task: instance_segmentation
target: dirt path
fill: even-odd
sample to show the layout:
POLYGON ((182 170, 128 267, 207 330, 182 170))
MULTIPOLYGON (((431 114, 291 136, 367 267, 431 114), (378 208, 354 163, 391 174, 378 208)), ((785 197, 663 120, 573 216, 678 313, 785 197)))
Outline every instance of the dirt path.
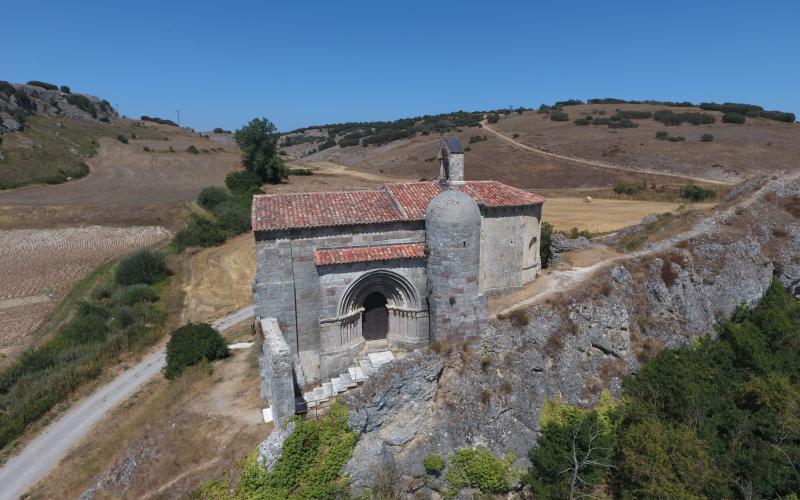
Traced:
POLYGON ((346 176, 365 180, 388 183, 408 182, 408 178, 403 178, 393 177, 385 175, 359 171, 351 169, 345 166, 328 161, 314 161, 298 165, 299 168, 309 168, 318 173, 322 174, 346 176))
MULTIPOLYGON (((110 410, 124 401, 153 377, 160 373, 165 363, 165 353, 162 345, 137 364, 123 372, 110 382, 100 388, 48 426, 19 453, 0 468, 0 500, 15 500, 40 479, 48 474, 68 452, 73 446, 77 445, 110 410)), ((253 306, 249 306, 220 319, 212 325, 219 331, 223 331, 253 316, 253 306)))
POLYGON ((503 134, 494 129, 489 125, 488 121, 485 117, 482 123, 483 129, 493 134, 499 138, 518 148, 541 155, 591 166, 620 171, 662 176, 710 184, 729 186, 735 183, 704 178, 644 169, 633 168, 610 164, 598 161, 572 157, 546 151, 529 146, 503 134))
POLYGON ((615 263, 646 256, 657 254, 673 247, 677 244, 720 230, 722 218, 733 216, 737 210, 746 209, 772 191, 780 183, 800 180, 800 172, 792 175, 773 179, 757 190, 746 199, 711 217, 705 218, 690 229, 681 233, 647 245, 644 249, 626 254, 608 256, 603 254, 602 260, 588 266, 576 267, 567 270, 551 271, 524 288, 508 294, 490 298, 490 317, 493 319, 517 309, 539 303, 553 293, 575 288, 596 272, 615 263))

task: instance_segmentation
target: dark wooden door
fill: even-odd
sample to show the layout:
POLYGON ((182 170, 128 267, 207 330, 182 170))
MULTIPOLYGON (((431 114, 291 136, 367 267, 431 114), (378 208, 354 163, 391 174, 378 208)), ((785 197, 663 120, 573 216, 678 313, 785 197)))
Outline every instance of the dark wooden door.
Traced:
POLYGON ((362 334, 365 340, 374 340, 386 338, 388 333, 388 311, 386 307, 387 301, 383 295, 376 291, 365 298, 364 305, 365 310, 362 323, 362 334))

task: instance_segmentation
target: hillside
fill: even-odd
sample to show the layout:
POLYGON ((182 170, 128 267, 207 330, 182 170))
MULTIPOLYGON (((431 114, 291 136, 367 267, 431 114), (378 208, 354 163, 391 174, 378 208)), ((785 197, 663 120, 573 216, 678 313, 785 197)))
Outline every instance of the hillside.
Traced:
POLYGON ((485 113, 458 113, 390 122, 341 124, 308 128, 285 134, 282 149, 302 162, 330 161, 362 171, 400 177, 429 178, 439 174, 435 153, 440 134, 446 132, 457 135, 468 149, 466 176, 473 180, 494 179, 520 187, 548 192, 566 190, 596 191, 596 195, 613 196, 611 189, 618 181, 646 184, 650 189, 641 191, 638 196, 664 198, 658 193, 688 183, 679 176, 697 177, 720 183, 734 183, 755 175, 796 168, 800 149, 800 125, 779 120, 795 120, 793 115, 753 109, 742 124, 723 122, 723 111, 681 103, 627 103, 601 100, 592 104, 562 104, 552 107, 544 106, 538 111, 521 109, 486 114, 497 118, 489 126, 500 134, 536 149, 578 159, 594 161, 625 168, 609 169, 527 151, 495 136, 479 124, 485 113), (632 169, 653 171, 679 177, 669 177, 637 172, 632 169), (702 123, 695 126, 675 116, 702 123))

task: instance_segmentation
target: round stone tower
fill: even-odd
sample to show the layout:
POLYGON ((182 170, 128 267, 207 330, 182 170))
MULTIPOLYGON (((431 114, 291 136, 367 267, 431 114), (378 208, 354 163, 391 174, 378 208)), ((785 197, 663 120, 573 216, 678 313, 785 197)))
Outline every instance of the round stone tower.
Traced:
POLYGON ((487 319, 487 309, 486 300, 479 292, 480 242, 481 215, 477 203, 466 193, 448 188, 437 196, 429 204, 426 211, 426 240, 428 249, 427 274, 430 287, 429 301, 432 339, 450 343, 458 343, 478 339, 487 319))

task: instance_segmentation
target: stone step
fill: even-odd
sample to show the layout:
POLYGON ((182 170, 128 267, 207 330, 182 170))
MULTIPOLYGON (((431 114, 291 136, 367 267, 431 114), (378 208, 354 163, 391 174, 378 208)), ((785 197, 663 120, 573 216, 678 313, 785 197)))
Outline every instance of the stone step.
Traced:
POLYGON ((335 394, 338 394, 347 390, 347 386, 341 378, 342 377, 334 377, 331 379, 332 389, 335 394))
POLYGON ((369 353, 368 357, 370 361, 375 368, 378 368, 383 365, 391 362, 395 360, 394 354, 390 351, 381 351, 379 352, 369 353))
POLYGON ((365 352, 368 353, 386 351, 390 350, 390 346, 387 340, 383 339, 379 340, 373 340, 366 342, 365 348, 365 352))
POLYGON ((362 369, 360 366, 350 366, 348 370, 351 380, 357 383, 363 382, 366 378, 362 369))
POLYGON ((325 382, 322 384, 322 388, 324 391, 326 398, 330 399, 333 395, 334 394, 333 389, 332 383, 330 382, 325 382))
POLYGON ((349 374, 349 371, 341 374, 339 377, 343 384, 349 389, 357 386, 357 382, 353 381, 349 374))
POLYGON ((358 363, 362 370, 365 378, 368 378, 376 372, 376 368, 373 365, 368 358, 363 358, 358 360, 358 363))

